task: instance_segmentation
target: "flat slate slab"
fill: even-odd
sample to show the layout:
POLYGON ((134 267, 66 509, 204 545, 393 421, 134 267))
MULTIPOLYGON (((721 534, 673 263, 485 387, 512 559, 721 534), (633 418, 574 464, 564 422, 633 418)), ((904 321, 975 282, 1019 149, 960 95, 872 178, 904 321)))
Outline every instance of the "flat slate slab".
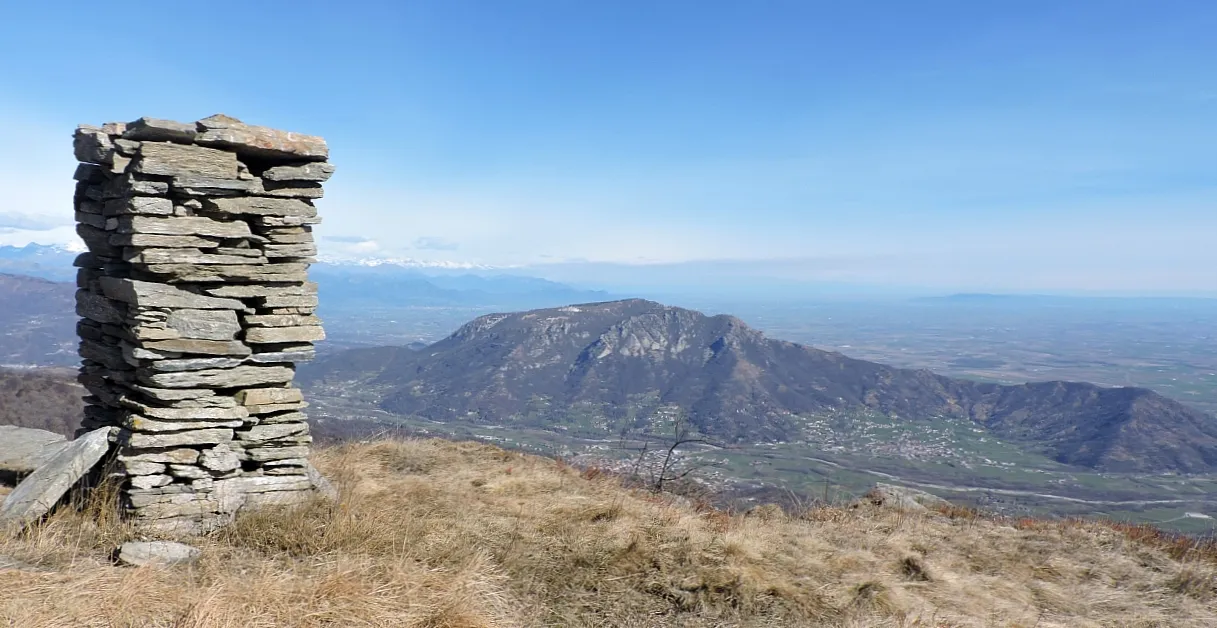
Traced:
POLYGON ((68 446, 68 440, 62 435, 43 430, 17 427, 8 425, 0 425, 0 470, 24 474, 31 472, 44 464, 57 453, 68 446))
POLYGON ((23 527, 39 519, 53 508, 64 495, 106 455, 110 448, 110 437, 114 428, 102 428, 88 433, 73 441, 24 479, 5 499, 0 508, 0 528, 11 526, 23 527))
POLYGON ((47 571, 47 570, 0 554, 0 571, 9 570, 32 571, 47 571))
POLYGON ((307 462, 305 466, 308 477, 315 491, 324 498, 331 501, 337 501, 339 498, 339 493, 330 481, 317 469, 313 466, 311 462, 307 462))
POLYGON ((119 549, 117 559, 120 564, 132 566, 170 566, 195 562, 201 554, 200 550, 191 546, 180 543, 164 541, 153 541, 149 542, 129 542, 122 545, 119 549))
POLYGON ((932 508, 950 506, 950 502, 937 496, 924 491, 905 487, 882 483, 876 483, 875 487, 870 490, 860 501, 867 502, 877 506, 917 512, 924 512, 932 508))

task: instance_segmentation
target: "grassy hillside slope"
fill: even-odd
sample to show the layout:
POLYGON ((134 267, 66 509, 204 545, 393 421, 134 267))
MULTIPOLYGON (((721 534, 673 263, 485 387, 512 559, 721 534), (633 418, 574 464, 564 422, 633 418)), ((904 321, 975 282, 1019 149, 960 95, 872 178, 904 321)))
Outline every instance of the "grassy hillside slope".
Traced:
POLYGON ((750 516, 699 508, 680 499, 623 489, 613 477, 479 444, 427 440, 354 443, 320 449, 314 462, 337 483, 342 496, 336 505, 318 501, 297 509, 249 514, 227 530, 191 542, 204 549, 204 559, 194 567, 133 569, 111 566, 107 553, 134 533, 110 519, 93 526, 90 515, 63 511, 27 535, 0 538, 0 554, 46 570, 0 570, 0 626, 167 626, 201 628, 280 626, 1014 626, 1217 626, 1217 566, 1213 554, 1098 523, 992 520, 960 513, 910 514, 868 506, 815 508, 789 515, 763 507, 750 516))

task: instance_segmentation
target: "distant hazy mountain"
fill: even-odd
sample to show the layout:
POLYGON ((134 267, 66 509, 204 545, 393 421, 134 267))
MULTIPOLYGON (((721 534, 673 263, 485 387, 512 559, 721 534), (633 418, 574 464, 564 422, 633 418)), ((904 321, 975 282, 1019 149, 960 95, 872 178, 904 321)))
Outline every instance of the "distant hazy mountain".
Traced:
POLYGON ((76 347, 75 285, 28 276, 0 274, 0 365, 73 365, 79 362, 76 347))
MULTIPOLYGON (((319 283, 323 307, 332 309, 373 307, 430 306, 480 306, 519 309, 553 306, 574 302, 612 298, 608 293, 581 289, 543 279, 482 270, 483 274, 476 274, 469 269, 455 269, 443 267, 426 268, 386 263, 365 263, 325 262, 314 264, 310 271, 311 278, 319 283)), ((23 247, 0 246, 0 273, 25 275, 58 281, 73 281, 76 277, 72 262, 79 253, 66 247, 31 244, 23 247)))
POLYGON ((1036 307, 1053 306, 1093 307, 1097 306, 1109 308, 1134 309, 1150 306, 1159 307, 1170 307, 1179 306, 1212 308, 1217 307, 1217 299, 1203 296, 1085 296, 1029 294, 958 293, 944 296, 927 296, 910 299, 910 302, 925 305, 960 306, 994 306, 1006 308, 1032 306, 1036 307))
POLYGON ((1217 420, 1146 389, 1105 388, 1083 383, 1052 382, 1005 386, 947 378, 924 370, 898 369, 792 343, 768 339, 732 316, 712 316, 638 299, 478 317, 446 339, 420 350, 388 347, 345 351, 301 368, 303 382, 352 382, 384 390, 383 409, 438 420, 479 417, 491 422, 525 421, 593 410, 619 420, 651 412, 662 404, 677 404, 702 431, 729 440, 785 440, 799 436, 799 415, 847 411, 876 411, 910 420, 947 415, 966 417, 999 437, 1028 444, 1062 462, 1102 470, 1204 472, 1217 469, 1217 420))
MULTIPOLYGON (((480 276, 461 271, 437 276, 424 275, 416 270, 389 265, 371 266, 316 264, 310 271, 311 278, 319 283, 322 316, 333 315, 331 326, 355 326, 365 310, 410 307, 456 307, 488 311, 492 309, 523 309, 607 298, 605 293, 582 290, 536 278, 507 275, 480 276)), ((0 365, 70 366, 79 362, 76 352, 74 285, 63 279, 74 280, 75 272, 72 263, 77 253, 58 247, 31 245, 26 247, 0 247, 0 268, 17 267, 37 274, 0 274, 0 365)), ((332 331, 341 332, 341 327, 331 327, 332 331)))
POLYGON ((31 244, 22 247, 0 246, 0 273, 18 274, 59 281, 75 280, 75 268, 71 265, 79 252, 62 246, 31 244))
POLYGON ((346 264, 318 263, 310 269, 310 277, 318 283, 323 307, 336 308, 420 306, 499 306, 505 308, 524 308, 554 306, 574 302, 608 298, 606 293, 579 289, 538 278, 502 274, 480 275, 469 273, 426 274, 418 270, 388 264, 373 266, 346 264))

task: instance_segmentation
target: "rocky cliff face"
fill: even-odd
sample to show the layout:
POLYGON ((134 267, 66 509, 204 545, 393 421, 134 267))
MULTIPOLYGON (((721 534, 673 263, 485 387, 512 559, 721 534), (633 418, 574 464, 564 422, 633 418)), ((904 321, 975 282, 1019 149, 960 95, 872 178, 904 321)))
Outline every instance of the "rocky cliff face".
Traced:
POLYGON ((542 403, 552 413, 591 407, 618 418, 662 405, 678 405, 703 432, 728 440, 784 440, 797 435, 799 415, 855 410, 875 411, 912 421, 946 415, 969 417, 998 436, 1035 446, 1062 462, 1104 470, 1202 472, 1217 469, 1217 420, 1143 388, 1108 389, 1085 383, 1052 382, 1004 386, 947 378, 922 370, 897 369, 793 343, 769 339, 732 316, 710 316, 639 299, 480 317, 449 337, 424 349, 382 348, 347 351, 301 370, 303 381, 362 382, 386 391, 382 405, 386 410, 439 420, 476 417, 495 422, 515 421, 542 403))

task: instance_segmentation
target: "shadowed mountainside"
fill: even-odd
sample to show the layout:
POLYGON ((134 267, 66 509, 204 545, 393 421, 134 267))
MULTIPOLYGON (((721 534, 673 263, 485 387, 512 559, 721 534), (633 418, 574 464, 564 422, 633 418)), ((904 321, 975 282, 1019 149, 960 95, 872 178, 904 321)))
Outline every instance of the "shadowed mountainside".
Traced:
POLYGON ((357 382, 384 391, 382 406, 387 411, 441 420, 472 417, 510 423, 542 407, 551 415, 579 408, 596 408, 612 419, 627 420, 667 404, 680 407, 701 432, 728 440, 786 440, 799 434, 798 415, 857 410, 875 411, 909 420, 945 415, 967 417, 999 437, 1030 445, 1065 463, 1109 471, 1205 472, 1217 469, 1217 420, 1144 388, 1104 388, 1085 383, 1049 382, 1007 386, 947 378, 928 371, 893 368, 798 344, 769 339, 732 316, 712 316, 642 300, 627 300, 479 317, 440 342, 420 350, 386 347, 345 351, 301 368, 301 382, 357 382))
POLYGON ((46 430, 72 437, 76 429, 80 427, 84 405, 82 399, 87 392, 76 383, 75 374, 65 370, 42 369, 34 371, 0 369, 0 425, 9 425, 46 430))
POLYGON ((40 278, 0 273, 0 337, 0 364, 31 364, 65 366, 78 363, 75 326, 76 319, 74 294, 76 289, 74 284, 55 282, 40 278))

